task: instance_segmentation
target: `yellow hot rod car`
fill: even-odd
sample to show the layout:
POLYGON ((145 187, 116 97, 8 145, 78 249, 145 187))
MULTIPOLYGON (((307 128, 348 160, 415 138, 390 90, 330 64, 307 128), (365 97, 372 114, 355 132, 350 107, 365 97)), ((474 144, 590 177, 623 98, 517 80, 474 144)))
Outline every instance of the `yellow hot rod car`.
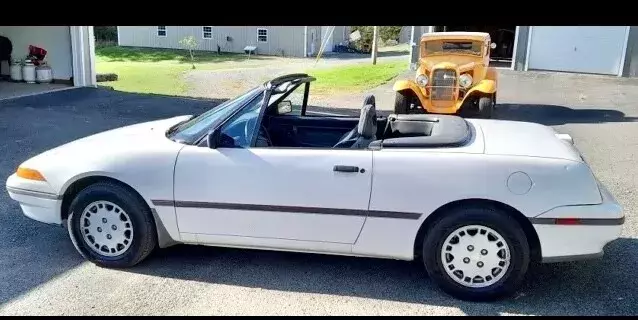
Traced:
POLYGON ((414 80, 401 80, 396 82, 393 88, 396 92, 395 113, 399 114, 416 113, 459 114, 459 115, 476 114, 483 118, 491 118, 496 101, 497 81, 497 72, 493 67, 489 67, 490 55, 490 50, 495 48, 488 33, 474 32, 437 32, 424 34, 420 41, 420 53, 414 80))

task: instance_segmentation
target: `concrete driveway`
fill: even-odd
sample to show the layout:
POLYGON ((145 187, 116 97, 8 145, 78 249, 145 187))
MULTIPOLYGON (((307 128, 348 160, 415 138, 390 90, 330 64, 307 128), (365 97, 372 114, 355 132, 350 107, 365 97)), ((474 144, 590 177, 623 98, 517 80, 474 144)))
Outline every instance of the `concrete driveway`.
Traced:
MULTIPOLYGON (((544 73, 518 73, 503 71, 497 116, 501 118, 534 121, 550 125, 571 134, 599 177, 626 208, 627 219, 622 238, 608 246, 604 259, 585 262, 542 265, 532 271, 521 291, 513 299, 492 303, 467 303, 450 298, 435 288, 419 263, 372 259, 189 246, 181 246, 159 251, 137 267, 124 270, 102 269, 83 261, 73 248, 64 229, 41 224, 24 217, 15 202, 11 201, 4 190, 0 194, 0 315, 46 314, 51 315, 183 315, 281 315, 285 314, 402 315, 491 315, 514 314, 549 315, 638 315, 638 278, 634 275, 638 262, 638 219, 636 213, 638 130, 638 81, 634 80, 544 73)), ((99 131, 137 122, 203 111, 218 102, 214 101, 131 94, 99 89, 76 89, 56 93, 0 102, 0 178, 5 179, 21 161, 48 148, 99 131)))

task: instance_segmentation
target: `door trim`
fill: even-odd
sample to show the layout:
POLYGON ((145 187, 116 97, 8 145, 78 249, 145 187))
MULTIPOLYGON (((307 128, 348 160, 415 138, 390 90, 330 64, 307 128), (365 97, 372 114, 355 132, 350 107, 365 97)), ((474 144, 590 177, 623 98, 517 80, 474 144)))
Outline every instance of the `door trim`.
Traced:
POLYGON ((630 32, 630 26, 626 26, 625 37, 623 47, 621 54, 620 64, 617 76, 622 77, 624 71, 626 55, 628 47, 629 36, 630 32))
POLYGON ((531 48, 532 36, 534 28, 534 26, 529 26, 527 43, 526 54, 524 67, 524 71, 528 71, 530 58, 531 48))
POLYGON ((236 210, 282 212, 313 214, 342 215, 349 216, 358 216, 384 218, 418 220, 422 213, 406 212, 380 211, 330 208, 312 207, 286 206, 231 203, 220 203, 212 202, 190 201, 152 200, 153 205, 158 206, 173 206, 183 208, 200 208, 213 209, 236 210))

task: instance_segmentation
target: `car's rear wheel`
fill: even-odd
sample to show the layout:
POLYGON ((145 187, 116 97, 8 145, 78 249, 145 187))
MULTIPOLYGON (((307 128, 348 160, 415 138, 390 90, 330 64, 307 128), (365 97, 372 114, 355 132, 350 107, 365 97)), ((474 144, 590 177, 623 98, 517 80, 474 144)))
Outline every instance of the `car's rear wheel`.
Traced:
POLYGON ((110 182, 98 182, 87 187, 79 192, 70 205, 67 226, 71 239, 75 247, 84 258, 100 266, 120 268, 136 265, 148 256, 156 246, 157 240, 155 227, 152 215, 145 203, 133 192, 118 184, 110 182))
POLYGON ((530 263, 530 251, 526 235, 516 220, 506 213, 498 209, 490 207, 466 206, 450 210, 427 231, 423 246, 423 258, 427 272, 433 281, 445 292, 460 299, 475 301, 489 301, 509 295, 520 287, 530 263))

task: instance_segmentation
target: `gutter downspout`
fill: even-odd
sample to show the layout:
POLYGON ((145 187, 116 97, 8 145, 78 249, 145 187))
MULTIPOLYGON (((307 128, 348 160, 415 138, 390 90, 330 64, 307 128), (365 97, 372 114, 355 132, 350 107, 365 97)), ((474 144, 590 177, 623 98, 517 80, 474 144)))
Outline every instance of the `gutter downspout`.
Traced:
POLYGON ((304 26, 304 52, 303 57, 308 57, 308 51, 307 49, 308 45, 307 40, 308 26, 304 26))

